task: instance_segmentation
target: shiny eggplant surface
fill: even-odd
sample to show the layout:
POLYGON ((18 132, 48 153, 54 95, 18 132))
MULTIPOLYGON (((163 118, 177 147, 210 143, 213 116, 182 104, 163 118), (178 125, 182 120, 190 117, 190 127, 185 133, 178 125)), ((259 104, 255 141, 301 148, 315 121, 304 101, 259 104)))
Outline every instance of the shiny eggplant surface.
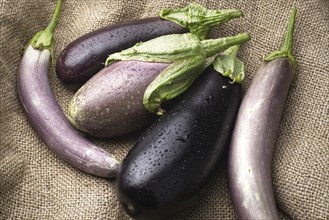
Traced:
POLYGON ((166 113, 148 128, 125 158, 117 178, 117 190, 119 201, 130 216, 136 219, 163 219, 173 216, 188 206, 210 179, 226 151, 241 98, 241 86, 237 84, 232 84, 229 78, 224 77, 218 73, 210 66, 193 84, 186 93, 169 105, 166 113))

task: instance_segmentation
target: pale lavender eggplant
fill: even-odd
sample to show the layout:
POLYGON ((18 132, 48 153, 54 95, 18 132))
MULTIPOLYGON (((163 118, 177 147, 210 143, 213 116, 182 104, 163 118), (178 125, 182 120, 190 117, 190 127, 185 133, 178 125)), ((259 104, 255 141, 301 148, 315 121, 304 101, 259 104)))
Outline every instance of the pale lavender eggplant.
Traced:
POLYGON ((112 137, 117 136, 135 131, 145 127, 157 117, 145 109, 143 105, 143 99, 144 93, 149 84, 170 64, 164 63, 154 63, 138 61, 118 61, 103 69, 83 85, 73 97, 70 104, 68 116, 71 123, 80 130, 90 135, 100 137, 112 137))
POLYGON ((62 3, 62 0, 58 0, 56 6, 53 16, 47 28, 36 33, 24 49, 24 53, 19 66, 17 78, 17 84, 18 94, 24 110, 32 126, 41 139, 46 143, 50 149, 62 159, 74 167, 95 176, 106 177, 111 177, 115 176, 120 166, 119 162, 109 153, 103 149, 98 147, 79 134, 71 125, 53 95, 48 77, 49 62, 52 54, 55 41, 53 35, 59 16, 62 3))
POLYGON ((265 62, 259 69, 251 83, 240 106, 231 141, 228 160, 228 175, 230 191, 234 206, 238 219, 246 219, 250 220, 261 219, 279 219, 278 209, 277 209, 273 191, 271 169, 273 153, 278 133, 280 121, 285 102, 291 82, 295 74, 296 63, 292 52, 293 32, 296 13, 296 9, 294 8, 291 15, 285 42, 281 50, 273 52, 265 58, 265 62))
POLYGON ((104 177, 111 177, 115 176, 119 167, 119 162, 108 152, 92 143, 79 134, 71 125, 52 94, 48 77, 48 71, 50 55, 50 51, 46 49, 42 51, 35 49, 30 45, 25 52, 20 64, 18 74, 18 91, 20 99, 30 123, 40 137, 52 151, 62 159, 74 167, 93 175, 104 177))
POLYGON ((288 91, 291 79, 292 66, 287 58, 280 58, 265 64, 261 67, 255 76, 241 104, 235 126, 230 148, 228 169, 231 194, 237 215, 239 219, 279 219, 279 217, 274 199, 272 185, 271 167, 274 145, 276 140, 282 111, 288 91))

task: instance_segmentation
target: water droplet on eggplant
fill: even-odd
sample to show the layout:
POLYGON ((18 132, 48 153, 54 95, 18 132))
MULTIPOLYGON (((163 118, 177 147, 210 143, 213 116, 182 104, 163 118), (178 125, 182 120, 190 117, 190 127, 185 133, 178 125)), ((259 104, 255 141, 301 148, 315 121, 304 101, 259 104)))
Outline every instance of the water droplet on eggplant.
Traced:
POLYGON ((175 140, 185 143, 186 141, 184 137, 178 136, 175 140))

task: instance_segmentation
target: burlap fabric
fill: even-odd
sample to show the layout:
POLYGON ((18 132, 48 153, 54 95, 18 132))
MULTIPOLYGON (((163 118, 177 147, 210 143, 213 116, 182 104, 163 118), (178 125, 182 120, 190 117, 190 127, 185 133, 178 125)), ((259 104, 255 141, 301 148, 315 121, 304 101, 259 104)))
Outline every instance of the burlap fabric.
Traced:
MULTIPOLYGON (((329 63, 329 2, 325 0, 293 1, 282 0, 278 1, 203 1, 198 2, 209 8, 240 8, 246 16, 230 22, 214 30, 213 36, 231 35, 240 32, 249 32, 253 39, 243 46, 239 57, 246 62, 247 73, 244 87, 245 91, 262 61, 262 57, 281 46, 292 5, 296 6, 298 11, 295 33, 294 50, 298 63, 296 80, 290 91, 286 102, 273 162, 273 181, 275 196, 282 219, 329 219, 329 63)), ((85 174, 69 166, 50 151, 31 128, 23 112, 17 95, 16 78, 20 56, 20 50, 36 31, 46 27, 55 6, 55 1, 16 0, 10 1, 0 0, 0 9, 1 32, 0 39, 1 46, 0 63, 0 115, 0 219, 129 219, 120 207, 116 199, 114 179, 110 181, 85 174)), ((162 8, 183 6, 190 1, 158 1, 152 0, 130 1, 126 0, 98 1, 86 0, 82 1, 68 0, 63 3, 61 16, 55 35, 57 40, 55 51, 55 59, 67 44, 81 35, 100 27, 122 21, 153 16, 162 8)), ((222 167, 203 192, 199 194, 196 202, 188 209, 174 219, 180 220, 187 219, 236 219, 229 195, 226 168, 222 167)), ((132 136, 106 140, 91 140, 114 154, 120 159, 124 157, 138 136, 132 136)), ((54 93, 65 113, 73 92, 65 88, 56 77, 53 64, 51 66, 49 75, 54 93)))

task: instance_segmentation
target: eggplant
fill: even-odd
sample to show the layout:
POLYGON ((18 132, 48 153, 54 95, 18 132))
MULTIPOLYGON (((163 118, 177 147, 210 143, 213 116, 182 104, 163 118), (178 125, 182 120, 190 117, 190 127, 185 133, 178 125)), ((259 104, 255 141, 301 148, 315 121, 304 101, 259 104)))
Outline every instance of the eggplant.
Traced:
POLYGON ((142 220, 150 219, 154 220, 172 217, 190 205, 197 195, 205 186, 214 174, 227 150, 236 115, 241 99, 241 84, 232 83, 229 78, 221 75, 209 66, 185 93, 170 103, 166 113, 151 125, 142 135, 124 159, 120 170, 117 176, 117 196, 126 213, 135 219, 142 220))
POLYGON ((243 14, 238 10, 208 10, 197 4, 193 3, 184 8, 176 10, 162 10, 159 17, 148 18, 124 22, 101 28, 86 34, 78 38, 65 47, 59 56, 56 65, 56 71, 58 79, 63 82, 66 86, 74 90, 78 90, 83 84, 104 67, 104 62, 108 55, 128 48, 139 42, 149 40, 164 35, 185 33, 189 30, 197 32, 201 32, 202 36, 208 32, 211 26, 227 21, 231 19, 240 17, 243 14))
POLYGON ((284 107, 290 84, 295 73, 295 59, 292 54, 293 31, 296 13, 295 7, 292 12, 284 45, 280 51, 275 51, 265 58, 265 62, 260 68, 253 79, 244 97, 239 110, 233 134, 229 152, 228 163, 228 172, 230 192, 238 219, 279 219, 279 216, 274 197, 272 184, 271 167, 275 143, 278 133, 281 115, 284 107))
POLYGON ((215 55, 218 51, 222 51, 230 46, 250 40, 250 36, 245 33, 224 38, 204 40, 200 41, 194 34, 188 33, 180 35, 168 35, 159 37, 135 46, 121 52, 110 55, 108 60, 110 65, 91 78, 87 83, 83 85, 73 97, 69 105, 68 116, 72 125, 79 130, 89 135, 99 137, 112 137, 130 133, 138 130, 150 124, 156 117, 149 112, 162 112, 160 105, 163 100, 170 100, 186 90, 191 83, 201 74, 205 66, 206 58, 215 55), (122 59, 123 61, 112 62, 113 60, 122 59), (147 109, 145 103, 147 103, 147 109))
POLYGON ((104 67, 104 62, 109 54, 128 48, 141 41, 146 41, 162 35, 178 33, 185 33, 189 30, 173 22, 162 19, 158 17, 153 18, 148 18, 116 24, 98 29, 78 38, 65 47, 59 56, 56 65, 56 72, 58 79, 64 83, 68 87, 74 90, 78 90, 81 86, 104 67))
POLYGON ((87 134, 101 137, 118 136, 126 133, 130 131, 136 131, 146 127, 150 123, 156 119, 156 115, 149 112, 143 107, 143 95, 147 87, 169 64, 163 63, 153 63, 138 61, 120 61, 103 69, 84 85, 74 96, 69 106, 69 112, 68 116, 71 123, 80 130, 87 134))
POLYGON ((115 176, 120 164, 110 153, 92 143, 79 134, 70 124, 65 115, 62 111, 51 90, 48 75, 49 60, 53 50, 54 42, 53 33, 57 22, 62 1, 58 0, 55 12, 49 26, 44 30, 37 33, 31 40, 25 50, 24 54, 20 63, 17 78, 17 87, 20 100, 27 117, 35 131, 51 150, 62 159, 74 167, 92 175, 103 177, 111 177, 115 176))

